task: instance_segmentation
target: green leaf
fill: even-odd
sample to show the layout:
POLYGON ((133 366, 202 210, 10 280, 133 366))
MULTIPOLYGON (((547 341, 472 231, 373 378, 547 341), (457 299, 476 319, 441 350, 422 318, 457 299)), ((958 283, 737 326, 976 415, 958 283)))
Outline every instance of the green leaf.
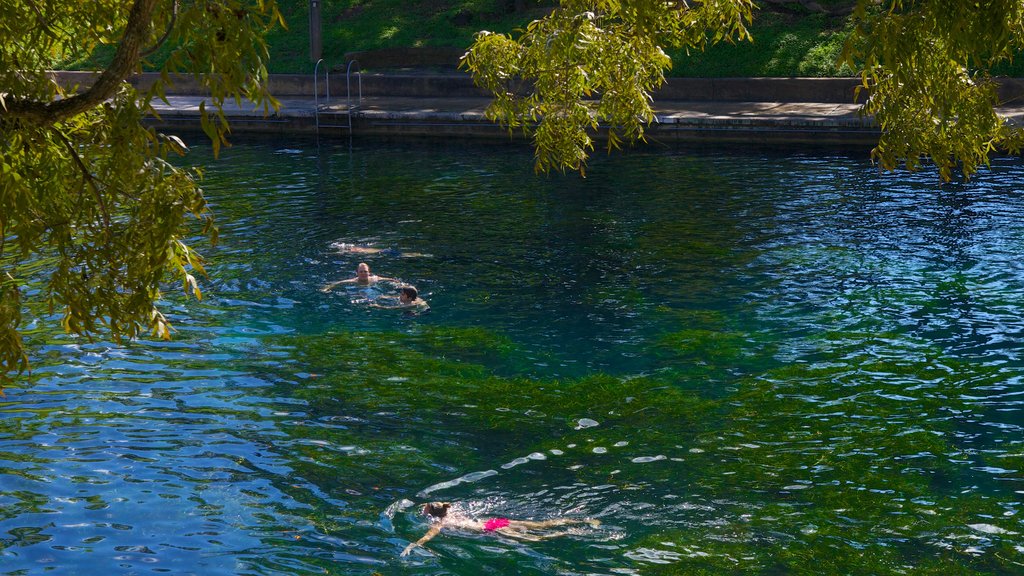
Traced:
POLYGON ((140 60, 128 41, 117 53, 108 73, 116 76, 112 89, 94 102, 78 98, 73 87, 56 86, 47 71, 67 61, 81 60, 100 47, 114 45, 143 29, 142 44, 157 42, 171 23, 163 1, 143 0, 92 3, 7 0, 0 7, 0 75, 5 81, 0 101, 0 251, 4 268, 0 270, 0 382, 28 367, 20 330, 22 308, 63 311, 60 323, 66 331, 88 337, 99 335, 121 342, 149 334, 168 339, 173 332, 167 320, 153 305, 166 278, 181 278, 185 292, 202 297, 197 277, 205 272, 202 258, 179 240, 190 232, 188 215, 200 218, 202 231, 214 242, 218 234, 197 181, 201 172, 180 169, 167 162, 167 155, 188 153, 184 142, 176 136, 158 134, 143 124, 154 98, 166 99, 166 87, 178 73, 193 74, 206 89, 217 114, 210 114, 203 103, 201 125, 218 152, 228 128, 221 106, 225 99, 248 98, 268 110, 279 106, 267 90, 265 33, 282 19, 273 0, 216 0, 178 3, 178 11, 162 49, 170 51, 156 83, 142 94, 125 81, 125 76, 140 67, 140 60), (56 114, 50 105, 59 98, 84 104, 69 114, 56 114), (13 273, 29 262, 48 262, 47 268, 27 267, 34 272, 26 278, 13 273), (19 94, 18 107, 12 107, 7 94, 19 94))

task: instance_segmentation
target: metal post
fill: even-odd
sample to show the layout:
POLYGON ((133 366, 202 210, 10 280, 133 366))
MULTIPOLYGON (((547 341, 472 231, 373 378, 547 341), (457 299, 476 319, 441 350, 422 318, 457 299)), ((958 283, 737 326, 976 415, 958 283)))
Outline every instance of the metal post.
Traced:
POLYGON ((309 5, 309 26, 310 48, 310 55, 311 61, 315 62, 322 58, 322 53, 321 15, 320 8, 321 0, 310 0, 309 5))

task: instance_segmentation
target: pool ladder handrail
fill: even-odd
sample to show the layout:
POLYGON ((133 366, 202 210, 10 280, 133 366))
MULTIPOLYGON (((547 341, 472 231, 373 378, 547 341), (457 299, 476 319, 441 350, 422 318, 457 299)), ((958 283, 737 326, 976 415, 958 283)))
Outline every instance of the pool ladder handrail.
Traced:
MULTIPOLYGON (((357 60, 353 59, 348 61, 346 72, 346 86, 347 92, 346 96, 347 126, 340 125, 324 126, 328 127, 347 128, 351 135, 353 111, 361 107, 362 93, 361 71, 357 60), (356 67, 355 71, 358 91, 356 106, 352 105, 351 79, 354 64, 356 67)), ((320 109, 319 92, 319 67, 325 61, 322 57, 317 62, 314 69, 314 98, 316 131, 318 136, 320 127, 319 116, 320 109)), ((325 85, 326 95, 324 105, 328 105, 330 101, 330 68, 324 63, 325 85)))

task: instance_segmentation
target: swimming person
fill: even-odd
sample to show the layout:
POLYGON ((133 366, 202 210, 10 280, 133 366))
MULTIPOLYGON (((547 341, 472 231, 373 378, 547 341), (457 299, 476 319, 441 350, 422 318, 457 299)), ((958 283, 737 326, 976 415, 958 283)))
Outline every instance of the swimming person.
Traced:
POLYGON ((328 292, 336 286, 343 284, 354 284, 366 286, 382 281, 397 281, 397 279, 378 276, 372 273, 367 263, 359 263, 356 270, 356 276, 351 278, 330 283, 324 286, 321 290, 323 292, 328 292))
POLYGON ((376 255, 395 257, 428 257, 431 255, 415 252, 403 252, 393 247, 381 248, 370 247, 341 242, 335 242, 330 245, 337 249, 339 253, 345 254, 346 253, 376 255))
POLYGON ((385 299, 396 300, 396 296, 381 296, 378 301, 370 304, 371 307, 387 309, 403 309, 417 313, 429 310, 429 306, 426 301, 419 297, 417 289, 412 286, 407 285, 399 288, 399 293, 397 297, 397 304, 382 304, 378 302, 385 299))
POLYGON ((516 520, 500 517, 484 519, 477 519, 466 517, 448 502, 433 502, 422 506, 421 513, 429 518, 432 525, 420 539, 408 545, 400 555, 407 556, 415 547, 420 547, 437 535, 446 527, 451 527, 490 533, 497 533, 522 540, 533 541, 567 535, 568 531, 550 531, 549 528, 573 524, 587 524, 595 528, 601 525, 598 519, 566 518, 558 518, 540 521, 516 520))

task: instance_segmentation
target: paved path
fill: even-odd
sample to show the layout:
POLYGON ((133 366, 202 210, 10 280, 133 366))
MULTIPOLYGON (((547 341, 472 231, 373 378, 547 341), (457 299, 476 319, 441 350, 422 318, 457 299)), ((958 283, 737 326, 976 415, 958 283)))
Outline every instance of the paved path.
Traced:
MULTIPOLYGON (((735 132, 737 137, 740 133, 779 131, 843 135, 847 138, 872 139, 878 135, 872 121, 861 118, 854 104, 744 102, 688 102, 668 101, 654 103, 658 120, 651 132, 665 134, 674 131, 735 132)), ((358 105, 351 108, 351 134, 419 134, 442 133, 447 136, 460 132, 468 136, 506 136, 507 132, 486 119, 484 112, 489 100, 482 98, 364 97, 358 105)), ((281 98, 281 109, 265 115, 263 108, 255 109, 250 102, 238 107, 233 101, 224 106, 234 131, 299 132, 316 131, 318 121, 322 132, 344 132, 349 130, 349 106, 344 98, 321 102, 317 113, 317 104, 310 98, 281 98)), ((164 125, 198 124, 199 105, 203 98, 194 96, 168 96, 168 105, 160 101, 156 106, 164 125)))
MULTIPOLYGON (((281 98, 282 109, 267 114, 248 105, 228 104, 225 111, 235 132, 262 132, 283 134, 376 135, 509 139, 510 132, 488 121, 484 114, 488 101, 466 73, 449 72, 420 73, 404 69, 400 71, 359 72, 350 77, 336 70, 331 74, 274 74, 267 80, 275 94, 289 95, 281 98), (343 95, 355 85, 365 97, 350 109, 343 95), (329 102, 315 102, 311 95, 333 85, 336 96, 329 102)), ((861 116, 857 105, 849 102, 857 93, 858 78, 668 78, 655 95, 657 122, 648 128, 647 137, 661 141, 794 142, 809 144, 874 145, 880 130, 871 118, 861 116)), ((153 120, 154 124, 181 129, 199 129, 199 96, 174 95, 156 106, 162 118, 153 120)), ((999 109, 1015 123, 1024 126, 1024 79, 1000 78, 998 84, 1000 98, 1012 105, 999 109)), ((58 81, 69 85, 87 83, 97 75, 85 72, 55 72, 58 81)), ((179 94, 199 94, 203 87, 189 76, 180 76, 172 88, 179 94)), ((150 85, 161 76, 145 72, 131 79, 140 89, 150 85)), ((511 131, 513 137, 522 137, 522 131, 511 131)))
MULTIPOLYGON (((509 132, 486 119, 484 112, 489 100, 482 98, 425 98, 365 96, 351 111, 345 98, 337 98, 317 104, 310 98, 282 98, 280 111, 267 113, 248 104, 238 106, 231 102, 224 108, 234 132, 307 133, 367 135, 409 135, 420 136, 508 138, 509 132)), ((664 141, 804 142, 802 143, 869 145, 877 141, 878 129, 872 119, 859 116, 859 106, 852 104, 816 103, 655 101, 654 107, 659 121, 649 129, 649 136, 664 141)), ((158 103, 156 107, 162 119, 156 123, 165 126, 198 126, 199 104, 204 98, 193 96, 168 96, 168 104, 158 103)), ((1024 120, 1024 107, 1001 110, 1017 121, 1024 120)))

